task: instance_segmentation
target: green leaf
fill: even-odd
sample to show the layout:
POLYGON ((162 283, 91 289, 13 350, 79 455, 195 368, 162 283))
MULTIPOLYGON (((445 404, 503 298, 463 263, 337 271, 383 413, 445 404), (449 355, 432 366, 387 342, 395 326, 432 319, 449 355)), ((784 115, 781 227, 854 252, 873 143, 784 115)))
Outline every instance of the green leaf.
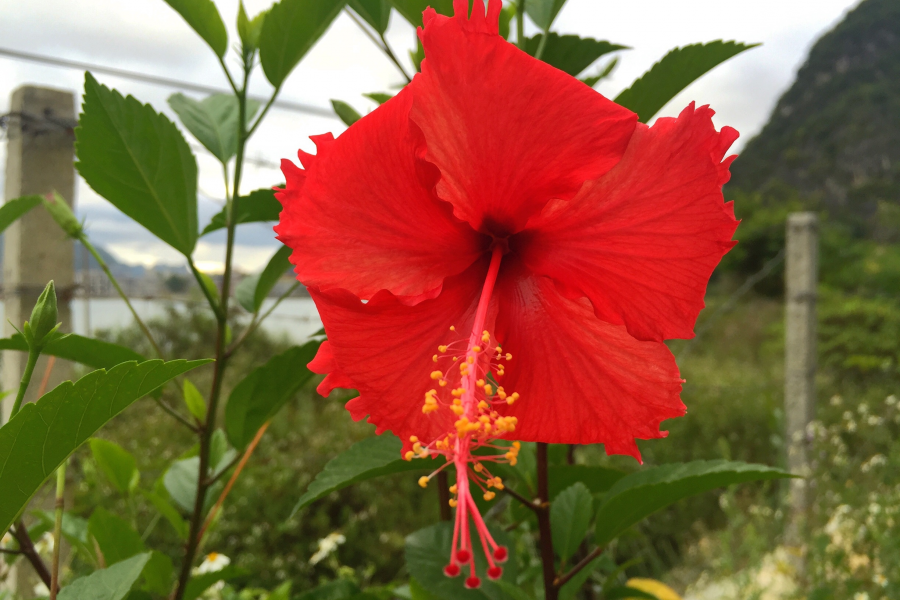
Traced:
POLYGON ((195 456, 173 462, 163 476, 164 485, 173 502, 187 512, 192 512, 194 508, 199 467, 199 457, 195 456))
MULTIPOLYGON (((542 55, 541 60, 571 75, 576 77, 595 62, 600 57, 611 52, 627 49, 629 47, 589 38, 582 38, 576 35, 560 35, 556 33, 550 33, 542 55)), ((534 57, 544 35, 537 35, 528 39, 526 43, 526 51, 534 57)))
POLYGON ((180 538, 184 540, 188 538, 188 524, 180 515, 175 507, 162 495, 144 490, 138 490, 172 526, 180 538))
POLYGON ((217 305, 219 304, 219 298, 218 289, 215 282, 209 274, 201 271, 198 271, 200 282, 205 289, 209 296, 213 298, 217 305))
POLYGON ((145 546, 139 534, 131 526, 128 522, 112 514, 102 507, 97 507, 91 515, 88 521, 88 532, 96 542, 103 557, 105 564, 111 565, 145 551, 145 546))
POLYGON ((137 487, 140 477, 135 458, 127 451, 117 444, 100 438, 92 438, 89 442, 93 456, 101 470, 113 484, 120 493, 131 494, 137 487))
POLYGON ((160 595, 166 595, 171 591, 172 585, 172 577, 174 568, 172 561, 168 556, 157 551, 152 551, 150 560, 147 563, 143 571, 144 581, 147 590, 160 595))
POLYGON ((437 13, 447 16, 453 16, 453 0, 389 0, 390 2, 405 19, 415 26, 422 26, 422 15, 425 9, 429 7, 434 8, 437 13))
POLYGON ((99 84, 90 73, 86 73, 84 102, 78 126, 75 130, 78 171, 93 189, 124 213, 184 255, 190 256, 197 240, 197 165, 189 147, 176 125, 147 105, 142 105, 133 97, 124 98, 116 91, 99 84))
MULTIPOLYGON (((561 587, 558 593, 558 600, 573 600, 593 573, 604 561, 604 557, 600 556, 593 560, 561 587)), ((604 600, 608 600, 608 596, 604 594, 604 600)))
POLYGON ((605 545, 633 525, 657 511, 684 498, 721 487, 752 481, 779 479, 793 477, 790 473, 768 466, 721 460, 669 464, 650 468, 627 475, 610 488, 596 514, 596 531, 595 544, 605 545))
POLYGON ((143 553, 104 569, 99 570, 84 577, 78 578, 60 590, 57 600, 120 600, 126 596, 140 576, 150 558, 151 553, 143 553))
POLYGON ((237 28, 240 39, 241 39, 244 52, 252 51, 258 48, 263 25, 265 17, 268 11, 264 10, 251 19, 248 18, 242 0, 239 4, 239 9, 237 21, 237 28))
POLYGON ((592 495, 606 492, 620 479, 627 473, 613 469, 603 467, 579 465, 558 465, 549 470, 548 484, 550 499, 553 500, 561 492, 577 482, 584 484, 592 495))
POLYGON ((236 287, 235 296, 239 304, 249 312, 254 313, 259 311, 268 295, 278 281, 291 267, 289 259, 292 251, 288 246, 282 246, 270 259, 263 271, 257 275, 247 277, 236 287))
POLYGON ((598 82, 608 77, 612 72, 618 63, 618 57, 613 57, 600 72, 594 75, 584 77, 580 80, 590 87, 594 87, 598 82))
POLYGON ((184 19, 212 49, 221 59, 227 51, 228 41, 227 32, 223 21, 214 3, 210 0, 164 0, 181 15, 184 19))
POLYGON ((328 462, 322 472, 318 474, 294 508, 292 514, 334 491, 341 489, 358 482, 396 473, 428 469, 432 466, 415 460, 406 461, 401 458, 402 442, 390 432, 381 435, 365 439, 353 445, 346 451, 328 462))
POLYGON ((183 600, 195 600, 209 588, 220 581, 226 581, 250 574, 246 570, 230 565, 229 565, 218 571, 210 572, 197 575, 191 578, 186 587, 183 600))
POLYGON ((615 98, 615 102, 637 113, 640 121, 646 123, 667 103, 690 84, 716 66, 736 55, 759 44, 745 44, 732 41, 726 42, 719 40, 704 44, 697 44, 674 49, 667 54, 648 71, 615 98))
POLYGON ((354 108, 345 102, 338 100, 332 99, 331 103, 334 111, 344 124, 348 126, 352 126, 356 122, 363 117, 354 108))
MULTIPOLYGON (((482 576, 482 584, 480 588, 472 590, 466 589, 463 584, 464 574, 455 578, 449 578, 444 575, 443 569, 449 562, 453 529, 453 523, 443 522, 420 530, 407 537, 405 551, 407 565, 410 575, 427 590, 445 600, 500 600, 507 597, 498 585, 482 576)), ((476 530, 471 529, 471 539, 473 540, 476 569, 478 573, 484 574, 487 566, 476 530)), ((503 574, 501 580, 516 584, 516 565, 514 559, 503 564, 503 574)), ((504 532, 489 525, 489 530, 498 544, 511 548, 509 541, 504 532)))
POLYGON ((312 590, 306 592, 297 597, 297 600, 340 600, 353 597, 360 593, 360 589, 358 585, 352 581, 345 579, 338 579, 333 581, 326 583, 312 590))
MULTIPOLYGON (((178 115, 182 123, 200 143, 223 163, 227 163, 237 153, 238 139, 239 101, 233 94, 214 94, 201 101, 195 100, 180 93, 175 93, 168 98, 168 102, 173 111, 178 115)), ((245 122, 249 123, 262 105, 258 100, 246 99, 245 122)))
POLYGON ((411 577, 409 581, 409 596, 411 600, 438 600, 438 597, 428 591, 419 583, 415 579, 411 577))
MULTIPOLYGON (((260 189, 252 192, 247 196, 241 196, 236 199, 233 205, 233 215, 236 223, 263 222, 278 221, 282 207, 279 201, 274 197, 274 190, 268 189, 260 189)), ((224 209, 213 217, 209 224, 205 227, 201 234, 201 236, 226 227, 226 217, 224 209)))
POLYGON ((272 6, 264 22, 260 43, 260 59, 264 73, 272 85, 279 88, 289 74, 325 32, 344 6, 347 0, 282 0, 272 6))
POLYGON ((228 441, 227 436, 223 430, 218 429, 213 432, 210 443, 210 449, 209 462, 211 466, 211 476, 217 476, 219 472, 230 464, 237 454, 236 450, 231 448, 228 441))
POLYGON ((33 403, 24 405, 18 414, 0 429, 0 502, 0 530, 5 531, 43 483, 78 447, 92 436, 105 424, 138 399, 158 388, 174 377, 209 362, 205 360, 192 361, 178 360, 167 362, 153 360, 140 363, 123 363, 107 371, 100 370, 89 373, 75 383, 65 382, 33 403))
POLYGON ((380 34, 384 34, 388 28, 391 6, 387 0, 348 0, 348 5, 362 18, 380 34))
POLYGON ((567 0, 528 0, 525 4, 526 13, 537 26, 540 29, 545 31, 549 30, 553 22, 567 0))
POLYGON ((39 195, 29 195, 18 198, 12 199, 4 203, 0 207, 0 232, 4 231, 7 227, 38 205, 43 203, 43 198, 39 195))
POLYGON ((577 551, 589 528, 593 510, 591 493, 585 485, 579 482, 562 491, 551 504, 550 515, 551 519, 553 547, 560 559, 566 561, 577 551))
MULTIPOLYGON (((69 334, 65 337, 48 343, 42 350, 42 354, 54 356, 95 368, 106 369, 111 368, 121 363, 133 361, 142 362, 146 360, 143 356, 128 348, 111 343, 92 338, 83 337, 76 334, 69 334)), ((22 335, 18 333, 9 338, 0 338, 0 350, 13 350, 28 352, 28 344, 22 335)))
POLYGON ((194 417, 200 421, 205 420, 207 412, 207 406, 205 400, 197 388, 189 379, 185 379, 183 383, 183 396, 185 404, 188 410, 194 417))
POLYGON ((264 600, 290 600, 291 598, 292 581, 287 581, 274 590, 266 596, 264 600))
POLYGON ((280 410, 313 375, 306 366, 315 356, 321 342, 311 341, 304 345, 293 347, 283 353, 271 358, 268 362, 252 371, 234 389, 229 397, 225 413, 225 429, 232 446, 242 451, 253 438, 260 427, 280 410))
MULTIPOLYGON (((75 549, 83 554, 82 558, 86 560, 96 561, 93 548, 88 543, 88 521, 82 518, 65 511, 62 516, 61 531, 62 535, 75 549)), ((44 523, 48 531, 52 531, 55 524, 55 516, 54 512, 43 510, 31 511, 36 516, 44 523)))
POLYGON ((363 94, 363 96, 372 100, 379 104, 379 105, 383 104, 392 98, 393 98, 393 95, 386 93, 382 93, 377 92, 373 93, 363 94))

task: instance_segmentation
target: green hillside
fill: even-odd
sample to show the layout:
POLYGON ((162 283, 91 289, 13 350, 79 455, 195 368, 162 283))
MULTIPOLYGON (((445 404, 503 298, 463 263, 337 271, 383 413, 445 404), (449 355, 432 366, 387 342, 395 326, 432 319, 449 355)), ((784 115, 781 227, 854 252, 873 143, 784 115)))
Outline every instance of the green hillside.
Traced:
POLYGON ((733 167, 732 190, 736 188, 748 192, 771 192, 787 188, 796 190, 807 205, 818 207, 853 223, 856 233, 883 239, 896 236, 900 203, 900 0, 864 0, 839 24, 815 44, 791 88, 782 96, 762 132, 750 141, 733 167))

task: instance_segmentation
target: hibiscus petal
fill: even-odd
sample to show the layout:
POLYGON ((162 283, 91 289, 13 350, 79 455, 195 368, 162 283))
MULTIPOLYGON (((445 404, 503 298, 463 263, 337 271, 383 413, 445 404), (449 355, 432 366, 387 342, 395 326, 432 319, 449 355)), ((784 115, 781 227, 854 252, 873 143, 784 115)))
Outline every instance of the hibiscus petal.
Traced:
POLYGON ((693 337, 693 326, 701 309, 708 279, 723 255, 737 242, 730 241, 737 226, 731 203, 724 203, 721 188, 728 179, 732 157, 723 161, 724 153, 739 134, 728 126, 717 132, 712 122, 713 111, 706 106, 696 109, 692 103, 676 118, 659 119, 653 127, 639 125, 622 161, 604 177, 586 184, 575 198, 567 202, 551 202, 540 216, 534 218, 513 243, 531 270, 553 278, 568 297, 588 296, 598 317, 613 324, 624 324, 631 335, 644 341, 693 337))
POLYGON ((482 236, 452 215, 452 211, 420 182, 414 144, 409 133, 408 116, 412 95, 407 90, 402 92, 356 123, 336 140, 321 136, 315 139, 319 152, 315 156, 300 152, 300 157, 307 170, 302 171, 287 160, 283 166, 288 187, 276 194, 284 207, 275 230, 279 239, 294 250, 291 258, 300 281, 323 290, 342 288, 362 298, 368 298, 383 288, 397 295, 414 296, 438 287, 445 277, 460 273, 473 263, 483 249, 482 236))
POLYGON ((559 294, 551 279, 533 274, 512 259, 504 266, 497 284, 496 299, 499 307, 496 319, 496 333, 504 351, 513 354, 503 377, 498 380, 508 393, 519 392, 522 396, 515 404, 498 410, 519 420, 513 437, 524 441, 585 444, 604 443, 607 454, 626 454, 641 459, 635 440, 665 437, 658 427, 663 420, 684 415, 685 408, 679 397, 682 384, 673 356, 664 343, 639 341, 628 335, 624 327, 610 324, 596 318, 587 299, 571 300, 559 294))
POLYGON ((319 391, 326 394, 334 387, 356 388, 361 394, 346 404, 355 421, 367 417, 377 428, 377 434, 389 429, 401 438, 407 447, 410 434, 429 440, 452 430, 456 418, 448 408, 426 415, 422 413, 425 393, 438 385, 429 376, 435 369, 443 369, 448 376, 448 391, 459 381, 459 369, 448 360, 435 364, 432 358, 440 345, 467 338, 473 323, 475 310, 487 268, 487 261, 480 260, 463 274, 447 279, 442 290, 436 297, 419 302, 413 306, 385 291, 376 294, 366 304, 344 290, 323 291, 310 288, 329 338, 310 365, 311 371, 330 374, 319 391), (452 324, 457 331, 449 331, 452 324))
POLYGON ((576 79, 524 53, 496 34, 496 22, 500 1, 493 0, 487 18, 481 0, 476 0, 471 21, 466 18, 467 1, 456 1, 456 17, 446 17, 426 11, 424 28, 419 31, 426 57, 412 85, 414 96, 410 117, 423 134, 420 156, 438 167, 442 176, 435 187, 439 196, 453 205, 454 213, 480 231, 502 237, 516 232, 552 198, 571 198, 586 180, 597 178, 619 162, 638 120, 635 114, 603 97, 576 79))

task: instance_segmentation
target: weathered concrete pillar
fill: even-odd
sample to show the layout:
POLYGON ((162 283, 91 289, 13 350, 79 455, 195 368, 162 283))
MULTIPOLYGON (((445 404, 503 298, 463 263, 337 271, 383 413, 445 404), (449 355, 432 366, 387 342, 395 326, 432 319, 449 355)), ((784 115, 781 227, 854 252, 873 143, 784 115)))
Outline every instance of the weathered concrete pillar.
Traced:
MULTIPOLYGON (((31 194, 44 194, 55 190, 72 205, 75 189, 74 150, 75 98, 71 92, 24 85, 13 92, 11 99, 5 179, 5 200, 31 194)), ((9 336, 16 332, 10 322, 19 328, 27 320, 40 293, 50 279, 55 280, 58 297, 59 318, 64 332, 73 330, 70 302, 74 289, 73 245, 42 207, 37 207, 5 230, 3 267, 4 335, 9 336)), ((7 350, 2 357, 2 389, 16 391, 25 365, 26 354, 7 350)), ((30 566, 21 561, 9 581, 23 598, 33 597, 33 589, 38 580, 30 566)), ((47 385, 48 391, 63 381, 72 377, 71 365, 65 361, 56 360, 47 385)), ((37 364, 25 402, 33 402, 46 372, 47 358, 42 358, 37 364)), ((6 423, 15 393, 0 403, 0 414, 6 423)), ((51 498, 45 508, 53 508, 51 498)))
MULTIPOLYGON (((816 300, 818 273, 818 219, 815 213, 789 214, 786 233, 785 316, 785 401, 787 453, 787 468, 795 474, 807 476, 809 470, 806 428, 815 415, 816 336, 817 326, 816 300)), ((785 542, 790 546, 800 549, 806 541, 803 532, 810 499, 807 480, 803 479, 791 480, 791 514, 785 542)))

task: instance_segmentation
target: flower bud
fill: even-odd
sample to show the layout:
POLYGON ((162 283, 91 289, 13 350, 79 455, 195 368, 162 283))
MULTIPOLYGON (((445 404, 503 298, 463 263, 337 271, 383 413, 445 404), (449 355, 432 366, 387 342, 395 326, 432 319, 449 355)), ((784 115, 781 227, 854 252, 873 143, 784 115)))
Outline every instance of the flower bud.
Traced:
POLYGON ((43 203, 45 208, 53 219, 63 230, 68 236, 76 239, 80 238, 83 230, 82 226, 63 197, 54 192, 43 197, 43 203))
POLYGON ((40 295, 33 309, 30 320, 25 325, 25 336, 30 346, 42 346, 59 326, 58 317, 57 299, 54 282, 51 280, 40 295))

